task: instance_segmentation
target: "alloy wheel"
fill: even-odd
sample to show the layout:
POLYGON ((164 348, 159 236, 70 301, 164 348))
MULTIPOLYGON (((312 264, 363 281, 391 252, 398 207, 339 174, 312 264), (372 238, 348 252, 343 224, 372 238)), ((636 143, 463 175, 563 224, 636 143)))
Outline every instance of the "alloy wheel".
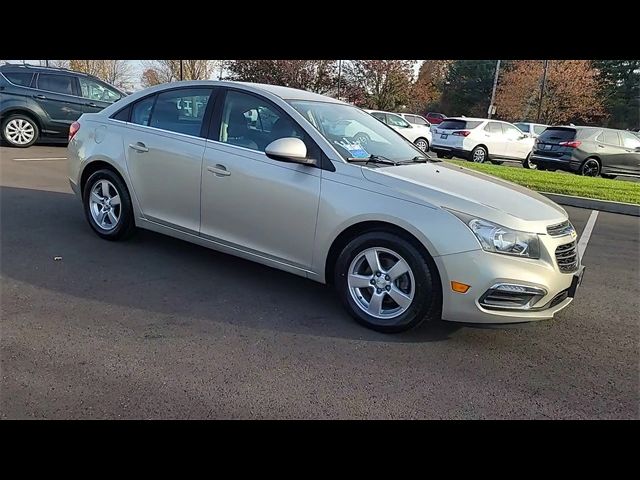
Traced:
POLYGON ((95 222, 101 229, 109 231, 114 229, 119 222, 122 209, 120 196, 115 186, 109 181, 105 179, 100 179, 92 187, 89 200, 89 206, 92 217, 95 222))
POLYGON ((422 151, 424 152, 428 150, 428 143, 426 140, 422 139, 418 139, 415 143, 416 147, 417 147, 422 151))
POLYGON ((354 258, 349 267, 347 281, 350 294, 358 307, 367 314, 379 319, 393 319, 404 313, 410 306, 413 300, 415 291, 415 282, 413 273, 408 263, 397 253, 390 249, 379 247, 374 247, 362 251, 354 258))
POLYGON ((5 138, 12 143, 18 145, 25 145, 33 141, 35 134, 35 129, 33 124, 22 118, 16 118, 11 120, 6 124, 4 134, 5 132, 5 138))
POLYGON ((480 148, 477 148, 473 153, 473 162, 478 163, 484 163, 484 162, 486 158, 486 153, 484 149, 480 148))

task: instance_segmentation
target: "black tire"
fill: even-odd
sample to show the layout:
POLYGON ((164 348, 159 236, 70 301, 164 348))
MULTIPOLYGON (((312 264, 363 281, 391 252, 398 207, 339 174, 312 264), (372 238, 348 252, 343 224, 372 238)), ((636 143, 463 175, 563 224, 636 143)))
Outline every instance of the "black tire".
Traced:
POLYGON ((17 148, 27 148, 34 144, 39 139, 39 129, 37 123, 30 117, 20 113, 10 115, 2 121, 1 130, 0 130, 2 139, 7 145, 17 148), (33 133, 33 138, 29 141, 25 143, 18 143, 12 138, 10 130, 16 122, 22 122, 22 124, 28 124, 28 131, 33 133))
POLYGON ((487 149, 482 146, 476 146, 471 152, 469 157, 469 161, 476 163, 485 163, 489 158, 487 149))
POLYGON ((601 173, 601 177, 602 177, 606 179, 614 179, 618 176, 614 175, 601 173))
POLYGON ((419 137, 419 138, 415 140, 414 145, 422 151, 424 152, 428 152, 430 147, 430 145, 427 139, 422 137, 419 137), (424 149, 419 146, 422 145, 425 147, 424 149))
POLYGON ((446 157, 443 153, 437 152, 436 151, 437 158, 443 159, 441 158, 446 158, 446 157))
POLYGON ((114 171, 107 169, 103 169, 95 172, 88 178, 83 187, 83 201, 85 216, 91 227, 101 238, 112 241, 125 239, 131 236, 135 230, 135 224, 133 210, 130 195, 126 186, 120 177, 114 171), (91 192, 94 186, 102 180, 108 180, 116 191, 120 199, 119 209, 115 207, 119 217, 115 227, 111 229, 105 229, 100 226, 92 216, 90 202, 91 192))
POLYGON ((369 135, 363 132, 358 132, 355 136, 354 134, 353 141, 354 141, 360 144, 361 147, 366 147, 370 140, 370 139, 369 135))
POLYGON ((596 177, 600 174, 601 168, 600 163, 596 158, 591 157, 586 159, 585 159, 577 173, 583 176, 596 177))
POLYGON ((527 169, 531 169, 533 170, 538 169, 538 166, 537 165, 530 162, 530 158, 531 154, 529 154, 525 159, 522 163, 522 166, 527 169))
MULTIPOLYGON (((425 257, 413 244, 396 234, 384 231, 371 231, 363 234, 349 242, 344 248, 337 259, 334 277, 334 284, 340 298, 347 310, 357 322, 368 328, 385 333, 395 333, 405 331, 417 326, 424 321, 437 320, 441 316, 442 293, 436 265, 430 257, 425 257), (391 250, 401 256, 409 266, 413 275, 414 283, 414 292, 412 301, 403 312, 391 319, 379 319, 366 312, 356 301, 352 295, 347 278, 352 262, 366 250, 373 247, 391 250)), ((373 291, 372 287, 369 291, 370 296, 373 291)))
POLYGON ((495 160, 491 159, 490 162, 495 165, 501 165, 505 162, 499 160, 495 160))

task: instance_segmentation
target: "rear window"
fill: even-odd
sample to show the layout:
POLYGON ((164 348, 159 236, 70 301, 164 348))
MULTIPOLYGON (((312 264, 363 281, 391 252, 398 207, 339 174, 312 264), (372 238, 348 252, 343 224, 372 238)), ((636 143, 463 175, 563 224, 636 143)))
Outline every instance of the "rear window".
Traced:
POLYGON ((444 120, 438 127, 439 129, 456 130, 467 129, 471 129, 475 128, 480 125, 483 121, 458 120, 454 120, 448 119, 450 120, 444 120))
POLYGON ((544 142, 553 143, 557 143, 574 140, 576 135, 576 130, 571 128, 548 128, 539 136, 539 141, 544 142))
POLYGON ((28 86, 31 84, 33 73, 25 72, 4 72, 3 75, 12 83, 16 85, 24 86, 28 86))

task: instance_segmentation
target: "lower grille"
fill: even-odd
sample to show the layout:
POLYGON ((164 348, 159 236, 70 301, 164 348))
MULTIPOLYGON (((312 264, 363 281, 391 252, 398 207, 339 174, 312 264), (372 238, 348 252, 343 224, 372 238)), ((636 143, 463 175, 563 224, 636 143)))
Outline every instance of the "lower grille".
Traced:
POLYGON ((564 273, 570 273, 576 271, 578 267, 578 255, 576 241, 570 243, 558 246, 555 252, 556 260, 560 271, 564 273))
POLYGON ((565 290, 557 294, 551 301, 548 307, 552 307, 557 305, 563 301, 568 297, 568 289, 565 290))

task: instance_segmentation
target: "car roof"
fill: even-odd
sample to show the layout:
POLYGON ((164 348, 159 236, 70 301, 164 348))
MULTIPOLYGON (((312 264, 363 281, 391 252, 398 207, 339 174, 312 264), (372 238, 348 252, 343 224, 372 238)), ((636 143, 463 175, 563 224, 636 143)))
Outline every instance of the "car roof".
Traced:
POLYGON ((504 123, 510 123, 504 121, 493 119, 482 118, 470 117, 447 117, 446 120, 450 120, 471 121, 494 121, 504 123))
POLYGON ((23 72, 40 73, 44 72, 55 73, 64 73, 95 78, 93 75, 61 67, 50 67, 25 64, 20 64, 6 63, 0 66, 0 72, 23 72))

